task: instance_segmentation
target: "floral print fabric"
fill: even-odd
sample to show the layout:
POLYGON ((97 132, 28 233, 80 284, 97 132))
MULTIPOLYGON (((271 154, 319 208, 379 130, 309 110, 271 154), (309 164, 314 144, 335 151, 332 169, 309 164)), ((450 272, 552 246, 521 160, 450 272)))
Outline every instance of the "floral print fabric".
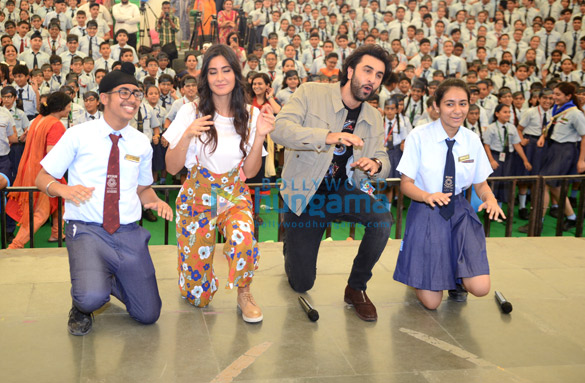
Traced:
POLYGON ((259 253, 256 239, 254 237, 254 225, 252 215, 252 203, 249 190, 239 176, 240 165, 225 174, 215 174, 200 165, 195 165, 190 171, 176 201, 176 225, 178 252, 179 285, 182 296, 195 306, 203 307, 209 304, 218 288, 218 280, 214 274, 213 259, 216 248, 216 227, 226 240, 223 250, 229 265, 229 272, 226 288, 245 287, 251 283, 255 271, 258 267, 259 253))

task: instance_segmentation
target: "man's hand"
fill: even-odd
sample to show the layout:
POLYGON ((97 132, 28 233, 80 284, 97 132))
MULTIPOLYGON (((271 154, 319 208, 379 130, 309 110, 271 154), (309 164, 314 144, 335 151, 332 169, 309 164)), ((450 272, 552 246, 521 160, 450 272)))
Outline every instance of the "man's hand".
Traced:
POLYGON ((364 145, 363 141, 360 137, 350 133, 338 132, 340 133, 329 133, 326 138, 326 144, 332 145, 333 144, 342 144, 348 146, 357 146, 359 147, 364 145))
POLYGON ((91 198, 92 194, 95 189, 93 186, 89 188, 82 185, 77 185, 71 186, 58 183, 52 183, 48 190, 51 195, 54 195, 56 193, 64 199, 73 203, 78 206, 91 198), (51 193, 51 187, 58 189, 51 193))
POLYGON ((156 210, 159 216, 169 221, 173 219, 173 213, 171 208, 168 204, 163 201, 159 199, 157 202, 149 203, 144 205, 144 209, 149 209, 156 210))
POLYGON ((349 165, 354 168, 358 168, 364 172, 368 172, 369 170, 369 175, 373 175, 377 173, 379 169, 379 164, 371 159, 366 157, 363 157, 349 165))

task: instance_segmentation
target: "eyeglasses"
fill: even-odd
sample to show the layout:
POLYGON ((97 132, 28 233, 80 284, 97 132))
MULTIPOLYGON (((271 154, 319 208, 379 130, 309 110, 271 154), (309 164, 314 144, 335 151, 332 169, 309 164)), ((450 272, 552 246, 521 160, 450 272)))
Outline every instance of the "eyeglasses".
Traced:
POLYGON ((106 92, 109 94, 118 93, 120 98, 123 100, 128 100, 132 94, 136 99, 137 100, 142 100, 144 96, 144 92, 137 90, 132 91, 126 88, 122 88, 116 91, 106 92))

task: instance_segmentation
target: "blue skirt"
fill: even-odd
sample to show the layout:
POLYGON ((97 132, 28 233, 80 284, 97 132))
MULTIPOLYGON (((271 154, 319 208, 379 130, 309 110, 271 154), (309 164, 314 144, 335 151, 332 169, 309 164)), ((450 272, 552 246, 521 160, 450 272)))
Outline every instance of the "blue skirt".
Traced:
MULTIPOLYGON (((570 142, 564 143, 559 143, 551 140, 548 145, 544 162, 540 174, 544 176, 561 175, 560 176, 577 174, 576 166, 579 156, 579 143, 570 142)), ((560 186, 560 181, 547 181, 547 185, 554 187, 560 186)))
POLYGON ((537 146, 538 136, 529 135, 525 134, 524 137, 529 139, 529 143, 523 148, 526 156, 528 160, 532 165, 532 169, 530 172, 525 169, 522 161, 517 152, 514 157, 517 162, 515 166, 517 170, 516 175, 520 176, 535 175, 539 175, 542 167, 546 152, 546 145, 541 148, 537 146))
POLYGON ((166 165, 165 158, 168 147, 164 148, 160 142, 156 145, 152 144, 153 149, 152 168, 154 172, 164 170, 166 169, 166 165))
MULTIPOLYGON (((517 153, 506 153, 506 160, 503 162, 499 160, 500 151, 491 150, 492 155, 498 164, 499 165, 497 169, 492 172, 491 177, 497 177, 512 176, 513 169, 514 157, 517 153)), ((504 203, 508 202, 508 196, 511 184, 509 183, 494 181, 493 184, 492 190, 497 200, 504 203)))
POLYGON ((390 164, 390 172, 388 178, 399 178, 401 177, 400 173, 396 169, 401 159, 402 155, 402 150, 400 150, 400 145, 396 145, 393 149, 386 149, 389 158, 390 164))
POLYGON ((437 291, 455 289, 457 279, 489 274, 489 267, 487 256, 484 229, 476 214, 464 196, 460 194, 451 199, 455 209, 454 215, 447 222, 439 213, 440 209, 431 207, 423 203, 413 201, 410 206, 407 217, 405 235, 401 245, 394 276, 395 280, 418 289, 437 291))

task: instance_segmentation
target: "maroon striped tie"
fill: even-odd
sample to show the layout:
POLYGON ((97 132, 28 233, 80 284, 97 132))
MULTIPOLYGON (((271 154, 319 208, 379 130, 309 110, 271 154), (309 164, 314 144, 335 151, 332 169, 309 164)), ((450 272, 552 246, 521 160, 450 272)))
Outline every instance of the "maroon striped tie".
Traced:
POLYGON ((119 154, 118 141, 122 137, 111 133, 109 136, 112 141, 112 146, 109 157, 107 173, 104 199, 103 222, 103 226, 105 230, 112 234, 120 227, 119 210, 120 191, 119 182, 119 154))

